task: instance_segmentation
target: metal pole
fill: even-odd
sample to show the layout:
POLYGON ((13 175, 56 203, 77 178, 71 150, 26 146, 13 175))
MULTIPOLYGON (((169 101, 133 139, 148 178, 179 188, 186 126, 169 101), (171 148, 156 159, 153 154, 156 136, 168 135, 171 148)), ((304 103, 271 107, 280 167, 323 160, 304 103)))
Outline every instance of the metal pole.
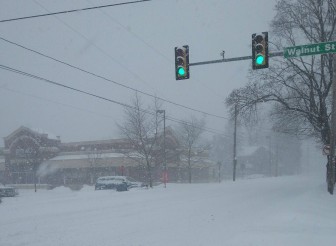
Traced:
POLYGON ((328 184, 328 189, 331 194, 333 194, 334 187, 335 181, 335 162, 334 164, 335 158, 335 140, 336 126, 335 122, 336 120, 336 54, 333 54, 333 69, 332 90, 332 107, 331 116, 330 143, 330 154, 329 158, 330 172, 330 181, 329 179, 330 184, 328 184))
POLYGON ((35 192, 37 192, 36 175, 37 168, 36 167, 36 162, 35 160, 33 165, 34 173, 34 188, 35 192))
POLYGON ((163 113, 163 118, 164 124, 163 129, 164 127, 163 132, 163 138, 164 136, 163 143, 164 159, 164 164, 163 162, 164 166, 163 176, 162 179, 163 177, 164 186, 166 189, 167 178, 168 176, 167 171, 166 154, 166 133, 165 128, 166 130, 165 119, 166 119, 165 110, 157 110, 156 113, 161 113, 159 114, 163 113))
POLYGON ((237 135, 236 137, 237 133, 236 135, 237 127, 237 113, 238 115, 237 108, 237 103, 235 106, 235 110, 234 127, 234 138, 233 155, 233 181, 235 181, 236 177, 236 168, 237 164, 236 149, 237 135))
POLYGON ((167 170, 166 154, 166 133, 165 118, 166 118, 165 115, 165 110, 163 110, 164 122, 164 133, 163 131, 164 135, 163 145, 164 151, 164 186, 166 189, 167 177, 168 177, 167 170))
POLYGON ((269 139, 269 158, 270 156, 269 161, 269 176, 272 177, 272 165, 273 167, 272 163, 273 159, 272 161, 273 157, 272 159, 272 150, 273 152, 272 147, 272 138, 270 134, 269 139))
MULTIPOLYGON (((239 61, 244 60, 251 60, 252 58, 252 56, 244 56, 240 57, 226 58, 218 60, 214 60, 199 62, 189 63, 189 66, 193 66, 202 65, 218 63, 229 62, 239 61)), ((283 51, 277 51, 279 52, 274 52, 269 54, 269 57, 272 57, 283 56, 283 51)))
POLYGON ((221 180, 221 164, 223 163, 219 162, 217 163, 218 165, 218 181, 220 184, 221 180))
POLYGON ((275 168, 275 177, 278 177, 278 170, 279 172, 278 167, 278 154, 279 152, 278 143, 277 141, 276 148, 276 153, 275 168))

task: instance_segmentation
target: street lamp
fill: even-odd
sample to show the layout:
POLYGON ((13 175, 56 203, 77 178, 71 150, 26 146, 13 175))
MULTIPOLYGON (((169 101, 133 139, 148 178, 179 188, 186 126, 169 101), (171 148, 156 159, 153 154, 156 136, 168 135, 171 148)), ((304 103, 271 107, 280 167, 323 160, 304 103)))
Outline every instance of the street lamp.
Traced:
POLYGON ((159 114, 163 114, 164 126, 163 132, 164 136, 163 142, 164 156, 164 172, 163 176, 164 186, 166 189, 167 178, 168 174, 167 176, 167 169, 166 156, 166 152, 165 148, 166 142, 165 144, 166 140, 165 127, 166 129, 165 124, 165 110, 157 110, 156 113, 159 114))

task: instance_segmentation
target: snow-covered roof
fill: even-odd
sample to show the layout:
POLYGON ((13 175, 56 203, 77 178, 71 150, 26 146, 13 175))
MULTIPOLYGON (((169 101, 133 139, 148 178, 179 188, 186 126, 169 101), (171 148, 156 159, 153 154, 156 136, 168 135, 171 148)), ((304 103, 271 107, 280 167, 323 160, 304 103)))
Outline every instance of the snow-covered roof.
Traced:
POLYGON ((58 140, 58 135, 55 134, 48 131, 44 129, 38 128, 32 128, 31 130, 39 134, 43 134, 48 136, 49 140, 50 139, 58 140))
MULTIPOLYGON (((61 154, 51 159, 48 160, 50 161, 67 160, 79 160, 83 159, 87 160, 91 156, 93 155, 87 154, 65 154, 59 153, 61 154)), ((103 159, 110 158, 119 158, 128 157, 124 154, 120 153, 103 153, 98 155, 96 154, 94 155, 98 157, 99 158, 103 159)))
POLYGON ((106 139, 104 140, 95 140, 83 141, 73 142, 61 143, 62 148, 63 147, 72 146, 80 146, 93 145, 106 144, 123 143, 127 143, 127 140, 125 139, 106 139))
POLYGON ((32 133, 36 135, 41 135, 39 136, 45 135, 47 138, 57 140, 57 136, 52 135, 54 134, 46 133, 46 132, 39 129, 34 129, 34 130, 24 126, 22 126, 20 127, 14 131, 9 135, 6 137, 4 137, 5 141, 7 139, 9 139, 14 136, 21 131, 27 131, 32 133))
POLYGON ((243 147, 239 152, 238 155, 241 156, 249 156, 253 154, 257 151, 262 148, 263 149, 269 151, 269 148, 264 146, 247 146, 243 147))

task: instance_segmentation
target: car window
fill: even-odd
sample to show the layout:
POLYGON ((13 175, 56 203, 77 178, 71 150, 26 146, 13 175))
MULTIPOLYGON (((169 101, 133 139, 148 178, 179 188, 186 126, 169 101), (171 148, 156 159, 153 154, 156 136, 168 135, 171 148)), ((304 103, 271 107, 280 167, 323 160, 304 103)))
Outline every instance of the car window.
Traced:
POLYGON ((127 178, 127 179, 132 182, 136 182, 136 180, 130 177, 127 178))

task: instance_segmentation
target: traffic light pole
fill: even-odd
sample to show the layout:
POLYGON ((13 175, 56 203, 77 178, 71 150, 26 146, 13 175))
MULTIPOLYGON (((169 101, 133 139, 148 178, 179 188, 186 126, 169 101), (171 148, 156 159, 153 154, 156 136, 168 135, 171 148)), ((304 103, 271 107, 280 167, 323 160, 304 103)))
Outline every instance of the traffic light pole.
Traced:
POLYGON ((332 195, 334 191, 335 181, 335 151, 335 147, 336 127, 336 123, 335 125, 336 117, 336 54, 333 54, 333 76, 331 89, 332 95, 332 99, 331 120, 331 124, 330 129, 331 127, 330 140, 330 153, 328 162, 328 171, 329 175, 328 180, 328 190, 332 195))
MULTIPOLYGON (((202 65, 218 63, 229 62, 239 61, 244 60, 251 60, 252 58, 252 56, 244 56, 240 57, 228 58, 227 59, 225 58, 217 60, 206 61, 202 62, 189 63, 189 66, 193 66, 202 65)), ((270 57, 284 56, 283 55, 283 51, 279 51, 279 52, 270 53, 269 56, 270 57)))

